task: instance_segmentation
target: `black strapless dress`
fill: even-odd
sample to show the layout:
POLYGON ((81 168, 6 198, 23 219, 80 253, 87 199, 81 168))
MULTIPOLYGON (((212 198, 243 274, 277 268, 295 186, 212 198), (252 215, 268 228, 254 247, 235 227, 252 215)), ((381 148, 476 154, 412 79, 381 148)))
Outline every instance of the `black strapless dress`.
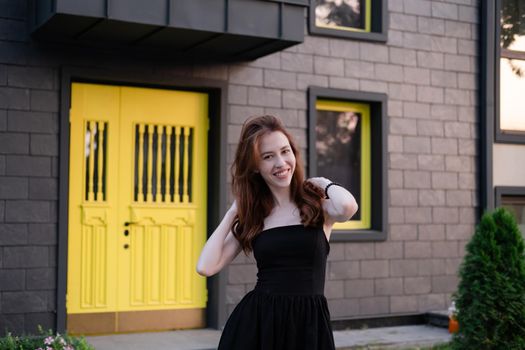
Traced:
POLYGON ((258 269, 256 287, 246 294, 233 311, 223 330, 218 350, 331 350, 335 348, 328 307, 324 292, 326 260, 330 247, 322 228, 305 227, 301 225, 293 225, 272 228, 263 231, 251 242, 258 269))

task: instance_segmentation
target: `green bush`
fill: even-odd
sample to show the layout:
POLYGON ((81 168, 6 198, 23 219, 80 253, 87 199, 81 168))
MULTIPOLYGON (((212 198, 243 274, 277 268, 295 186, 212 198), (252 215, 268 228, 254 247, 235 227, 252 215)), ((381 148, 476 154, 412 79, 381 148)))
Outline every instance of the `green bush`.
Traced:
POLYGON ((453 349, 463 350, 480 349, 496 349, 500 350, 525 349, 525 268, 524 243, 519 230, 513 217, 506 209, 501 208, 490 214, 484 214, 471 240, 466 247, 466 254, 460 268, 460 282, 457 291, 454 296, 458 312, 459 332, 453 336, 451 345, 453 349))
POLYGON ((0 350, 47 350, 51 349, 56 350, 94 350, 94 347, 87 343, 83 337, 74 337, 66 335, 55 334, 50 330, 44 333, 43 328, 39 327, 39 335, 35 336, 14 336, 9 333, 4 337, 0 338, 0 350))

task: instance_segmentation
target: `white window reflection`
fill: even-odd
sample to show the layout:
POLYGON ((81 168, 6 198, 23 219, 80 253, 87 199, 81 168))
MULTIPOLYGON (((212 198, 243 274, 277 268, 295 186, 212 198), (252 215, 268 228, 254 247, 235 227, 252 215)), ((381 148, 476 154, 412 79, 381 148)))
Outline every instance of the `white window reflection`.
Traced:
POLYGON ((514 35, 514 39, 507 49, 515 51, 521 51, 525 52, 525 33, 520 34, 514 35))
POLYGON ((504 130, 525 132, 525 110, 524 106, 525 96, 525 61, 521 60, 502 58, 500 62, 500 128, 504 130))

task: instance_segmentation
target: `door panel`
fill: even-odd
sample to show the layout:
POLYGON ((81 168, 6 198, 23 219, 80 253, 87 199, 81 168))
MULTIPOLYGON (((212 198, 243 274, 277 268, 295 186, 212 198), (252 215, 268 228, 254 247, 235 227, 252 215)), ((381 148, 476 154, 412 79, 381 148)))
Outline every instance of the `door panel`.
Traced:
POLYGON ((115 276, 117 272, 116 257, 115 252, 117 237, 114 233, 117 231, 117 223, 115 215, 117 198, 116 193, 118 174, 114 156, 118 154, 119 92, 115 88, 102 86, 84 86, 80 88, 74 84, 72 91, 72 107, 70 113, 70 134, 69 225, 68 243, 69 247, 68 260, 68 288, 66 304, 68 312, 75 313, 99 311, 115 311, 116 301, 115 291, 117 287, 115 276), (95 105, 90 100, 97 100, 95 105))
POLYGON ((121 137, 121 149, 130 150, 128 156, 121 156, 121 169, 133 169, 132 176, 125 177, 129 182, 121 181, 121 202, 126 204, 121 207, 121 222, 129 222, 130 236, 122 236, 122 244, 129 244, 129 248, 120 255, 119 271, 120 285, 128 285, 130 288, 121 288, 119 292, 119 310, 155 310, 167 307, 178 308, 204 307, 206 300, 205 285, 195 272, 196 258, 205 238, 205 234, 197 235, 206 231, 206 187, 207 163, 206 159, 207 139, 207 98, 206 94, 136 88, 122 88, 122 100, 121 121, 130 132, 121 137), (175 272, 175 280, 169 272, 174 263, 175 272), (141 244, 133 244, 128 237, 136 240, 141 244), (174 114, 182 117, 173 118, 174 114))

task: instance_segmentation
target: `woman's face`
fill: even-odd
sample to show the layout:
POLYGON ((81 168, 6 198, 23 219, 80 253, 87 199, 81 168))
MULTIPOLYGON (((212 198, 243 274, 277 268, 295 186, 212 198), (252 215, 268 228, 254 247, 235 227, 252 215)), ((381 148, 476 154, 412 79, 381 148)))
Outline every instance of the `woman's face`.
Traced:
POLYGON ((296 160, 288 139, 281 131, 276 131, 265 134, 259 139, 259 158, 258 171, 272 191, 289 187, 291 182, 292 177, 295 170, 296 160))

